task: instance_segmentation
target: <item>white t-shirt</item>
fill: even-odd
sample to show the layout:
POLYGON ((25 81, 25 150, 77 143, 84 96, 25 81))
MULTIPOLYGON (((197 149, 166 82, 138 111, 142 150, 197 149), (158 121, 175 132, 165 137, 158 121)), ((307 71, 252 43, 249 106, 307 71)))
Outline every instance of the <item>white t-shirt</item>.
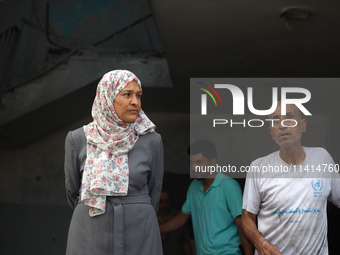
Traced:
POLYGON ((338 165, 334 165, 333 159, 325 149, 321 148, 315 148, 303 147, 306 157, 303 163, 294 167, 289 165, 280 158, 278 151, 253 161, 250 167, 252 169, 264 170, 268 172, 258 172, 248 173, 244 190, 243 205, 243 209, 257 215, 258 223, 258 230, 262 236, 278 247, 282 254, 287 255, 295 255, 299 254, 328 255, 327 227, 327 199, 340 208, 340 182, 338 165), (283 172, 289 169, 289 172, 283 172))

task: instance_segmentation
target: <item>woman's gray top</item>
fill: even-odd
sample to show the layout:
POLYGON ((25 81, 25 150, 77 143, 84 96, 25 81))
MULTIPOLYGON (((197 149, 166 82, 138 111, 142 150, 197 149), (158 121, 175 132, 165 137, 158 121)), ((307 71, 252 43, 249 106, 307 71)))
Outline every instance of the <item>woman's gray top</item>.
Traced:
POLYGON ((93 217, 89 217, 89 207, 84 204, 80 201, 80 193, 81 183, 86 157, 86 138, 82 127, 67 134, 65 145, 65 177, 68 202, 74 210, 69 230, 66 255, 135 255, 162 255, 162 248, 158 223, 156 215, 161 191, 163 174, 163 147, 160 135, 155 132, 140 136, 133 149, 128 153, 129 171, 129 182, 128 195, 124 197, 107 197, 105 214, 93 217))

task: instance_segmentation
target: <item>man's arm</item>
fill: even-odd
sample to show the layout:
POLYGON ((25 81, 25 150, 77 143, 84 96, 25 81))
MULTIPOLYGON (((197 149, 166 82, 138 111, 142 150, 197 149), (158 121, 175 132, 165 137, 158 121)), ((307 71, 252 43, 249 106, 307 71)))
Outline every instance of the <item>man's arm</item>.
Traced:
POLYGON ((183 248, 184 248, 185 255, 192 255, 191 247, 191 243, 189 242, 185 242, 187 243, 183 244, 183 248))
POLYGON ((188 220, 190 216, 190 215, 185 213, 181 211, 181 212, 171 219, 165 223, 160 225, 160 232, 163 233, 172 231, 177 229, 185 224, 188 220))
POLYGON ((254 253, 254 248, 250 242, 246 239, 242 232, 241 226, 242 222, 242 217, 243 216, 239 215, 234 220, 238 228, 241 239, 242 244, 245 255, 253 255, 254 253))
POLYGON ((241 225, 242 231, 245 236, 253 245, 257 250, 259 254, 260 255, 282 255, 278 248, 267 240, 258 232, 256 224, 256 215, 249 212, 245 210, 243 210, 242 219, 242 223, 241 225))
POLYGON ((189 232, 189 228, 187 224, 184 224, 184 225, 181 230, 181 233, 184 252, 185 255, 192 255, 191 240, 189 232))

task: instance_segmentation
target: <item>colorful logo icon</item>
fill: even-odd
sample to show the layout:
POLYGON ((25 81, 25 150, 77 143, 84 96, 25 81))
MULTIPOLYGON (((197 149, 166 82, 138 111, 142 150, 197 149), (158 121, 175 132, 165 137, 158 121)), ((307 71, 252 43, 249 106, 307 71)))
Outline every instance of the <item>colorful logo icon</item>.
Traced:
MULTIPOLYGON (((205 92, 211 97, 214 102, 215 106, 217 106, 217 103, 214 96, 208 89, 210 89, 217 97, 219 101, 221 106, 222 106, 222 102, 220 97, 216 90, 211 86, 207 84, 200 82, 196 82, 198 83, 206 87, 206 88, 199 87, 199 89, 205 92)), ((206 115, 207 113, 207 96, 206 94, 202 94, 201 97, 201 113, 202 115, 206 115)))

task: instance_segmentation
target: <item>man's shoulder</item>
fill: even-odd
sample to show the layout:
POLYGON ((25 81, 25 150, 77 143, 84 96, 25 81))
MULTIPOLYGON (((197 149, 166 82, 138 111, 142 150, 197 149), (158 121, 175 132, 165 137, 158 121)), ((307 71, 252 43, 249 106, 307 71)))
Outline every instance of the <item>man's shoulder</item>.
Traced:
POLYGON ((258 158, 253 161, 252 161, 251 165, 261 165, 268 164, 270 162, 279 158, 279 151, 274 151, 276 152, 273 152, 265 156, 258 158))
POLYGON ((234 179, 230 177, 227 176, 221 179, 220 188, 227 192, 230 196, 230 193, 236 194, 234 193, 238 191, 241 193, 239 194, 242 194, 241 187, 240 189, 240 184, 234 179))
POLYGON ((304 151, 308 154, 308 153, 311 154, 322 154, 320 155, 324 154, 329 155, 328 151, 325 149, 321 147, 303 147, 304 151))
MULTIPOLYGON (((264 165, 270 163, 274 160, 276 160, 280 158, 279 153, 279 151, 276 151, 264 156, 256 159, 250 164, 255 165, 264 165)), ((323 156, 330 156, 330 155, 327 150, 321 147, 303 147, 304 150, 306 154, 307 154, 314 157, 314 156, 318 157, 323 156)))
POLYGON ((199 180, 195 179, 190 183, 188 190, 188 192, 194 190, 192 189, 197 189, 201 186, 203 185, 203 180, 199 180))
POLYGON ((303 148, 305 152, 308 157, 308 161, 312 160, 314 159, 328 162, 332 162, 333 161, 332 157, 329 152, 325 149, 321 147, 303 147, 303 148))
POLYGON ((222 173, 218 173, 220 174, 215 178, 220 178, 221 180, 221 184, 228 185, 239 185, 237 181, 234 179, 222 173))
MULTIPOLYGON (((332 157, 331 156, 326 149, 325 149, 321 147, 303 147, 304 150, 309 160, 311 159, 324 160, 327 162, 332 161, 332 157)), ((269 154, 265 156, 258 158, 251 163, 251 166, 275 165, 281 161, 282 161, 280 157, 280 151, 276 151, 274 152, 269 154)))

